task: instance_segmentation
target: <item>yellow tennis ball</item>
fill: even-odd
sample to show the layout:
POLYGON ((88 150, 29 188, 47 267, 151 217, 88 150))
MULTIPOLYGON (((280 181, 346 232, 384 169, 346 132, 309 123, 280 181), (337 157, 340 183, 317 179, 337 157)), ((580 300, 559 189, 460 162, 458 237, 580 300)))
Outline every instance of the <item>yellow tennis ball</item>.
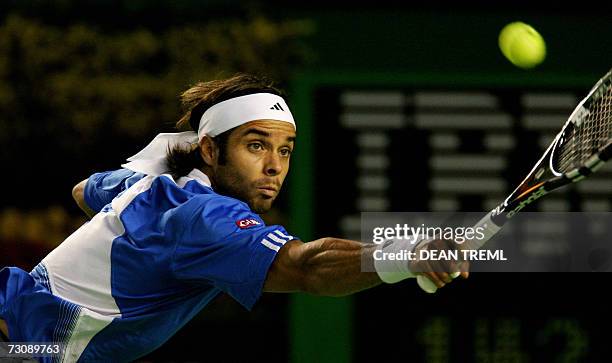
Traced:
POLYGON ((500 33, 499 38, 499 47, 506 58, 513 64, 521 68, 526 69, 532 68, 538 65, 545 59, 546 53, 546 47, 545 42, 541 35, 532 27, 522 22, 514 22, 505 26, 500 33))

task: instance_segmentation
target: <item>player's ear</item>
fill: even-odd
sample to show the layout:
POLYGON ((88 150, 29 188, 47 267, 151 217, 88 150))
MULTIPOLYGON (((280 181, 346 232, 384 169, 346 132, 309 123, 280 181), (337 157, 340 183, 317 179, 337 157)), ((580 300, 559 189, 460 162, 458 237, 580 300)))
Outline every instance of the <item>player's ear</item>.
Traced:
POLYGON ((216 165, 218 161, 218 148, 215 142, 208 136, 204 136, 200 142, 200 154, 202 158, 206 165, 211 166, 216 165))

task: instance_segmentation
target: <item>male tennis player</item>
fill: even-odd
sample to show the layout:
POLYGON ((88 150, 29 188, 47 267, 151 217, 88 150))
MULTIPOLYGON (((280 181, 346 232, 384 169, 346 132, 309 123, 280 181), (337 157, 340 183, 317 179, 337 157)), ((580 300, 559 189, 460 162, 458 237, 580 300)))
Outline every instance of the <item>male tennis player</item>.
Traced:
MULTIPOLYGON (((349 294, 386 282, 392 283, 414 276, 407 264, 396 261, 374 262, 376 272, 362 272, 362 256, 371 256, 377 247, 386 251, 413 248, 399 241, 378 246, 336 238, 323 238, 305 244, 278 225, 267 226, 258 214, 269 211, 287 175, 296 136, 296 124, 280 91, 267 81, 249 75, 240 75, 227 79, 198 84, 183 93, 182 99, 186 112, 177 126, 194 130, 173 134, 161 134, 119 170, 94 174, 76 186, 73 193, 78 204, 93 217, 52 252, 29 274, 16 268, 6 268, 0 271, 0 316, 6 323, 2 331, 14 341, 59 342, 66 344, 62 359, 69 361, 130 361, 147 354, 161 345, 220 293, 225 292, 250 310, 263 292, 307 292, 320 295, 337 296, 349 294)), ((452 280, 446 272, 430 272, 426 274, 439 288, 452 280)), ((449 264, 446 271, 458 268, 449 264)), ((432 247, 426 243, 419 248, 432 247)))

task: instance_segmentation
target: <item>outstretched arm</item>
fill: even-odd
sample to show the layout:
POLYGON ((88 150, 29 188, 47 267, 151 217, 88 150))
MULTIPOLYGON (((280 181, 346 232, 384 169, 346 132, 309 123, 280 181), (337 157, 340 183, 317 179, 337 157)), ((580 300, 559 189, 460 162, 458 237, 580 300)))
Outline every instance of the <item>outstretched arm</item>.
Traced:
MULTIPOLYGON (((448 272, 455 271, 460 267, 462 277, 467 279, 469 267, 466 262, 459 266, 454 263, 445 263, 433 265, 430 261, 416 261, 411 264, 411 268, 420 272, 410 273, 407 262, 390 277, 387 269, 396 265, 387 265, 382 268, 376 267, 373 256, 375 250, 384 246, 365 244, 356 241, 334 238, 323 238, 308 243, 304 243, 298 240, 288 242, 280 250, 268 273, 264 287, 264 291, 271 292, 292 292, 301 291, 317 295, 334 296, 343 296, 373 287, 385 281, 391 283, 421 274, 426 275, 439 289, 453 280, 448 272), (365 272, 375 270, 379 272, 365 272)), ((454 245, 438 240, 434 240, 417 246, 417 250, 424 249, 445 249, 454 248, 454 245)))
POLYGON ((298 240, 290 241, 281 248, 269 271, 264 287, 264 291, 271 292, 292 292, 301 291, 317 295, 334 296, 343 296, 376 286, 382 282, 376 272, 362 272, 362 258, 366 254, 373 254, 374 247, 365 247, 360 242, 333 238, 323 238, 308 243, 304 243, 298 240))

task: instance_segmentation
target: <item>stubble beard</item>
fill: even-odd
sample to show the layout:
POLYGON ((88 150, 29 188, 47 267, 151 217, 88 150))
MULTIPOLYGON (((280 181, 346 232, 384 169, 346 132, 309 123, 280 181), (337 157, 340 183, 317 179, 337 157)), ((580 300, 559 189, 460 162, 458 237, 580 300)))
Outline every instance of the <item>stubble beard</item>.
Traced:
POLYGON ((215 180, 213 182, 213 187, 217 193, 231 197, 247 203, 253 212, 260 214, 266 213, 270 210, 275 199, 274 197, 266 197, 257 194, 256 188, 244 183, 244 179, 239 175, 226 166, 217 167, 215 180))

